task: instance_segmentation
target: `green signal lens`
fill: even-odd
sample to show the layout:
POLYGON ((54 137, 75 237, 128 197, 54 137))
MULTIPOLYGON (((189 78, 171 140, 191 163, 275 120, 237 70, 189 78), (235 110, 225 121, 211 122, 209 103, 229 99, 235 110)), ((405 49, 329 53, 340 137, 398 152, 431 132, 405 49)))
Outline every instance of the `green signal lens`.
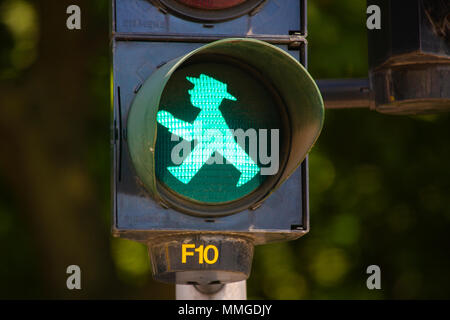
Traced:
POLYGON ((160 184, 172 194, 193 201, 209 204, 220 204, 238 200, 254 192, 262 186, 275 180, 278 175, 263 175, 261 169, 271 164, 261 160, 261 144, 265 143, 264 149, 270 153, 274 149, 282 151, 279 155, 270 154, 271 158, 278 157, 279 164, 283 162, 281 158, 287 147, 288 128, 281 101, 271 86, 263 81, 250 67, 224 61, 223 56, 219 62, 211 56, 200 59, 193 60, 177 69, 170 78, 162 94, 157 119, 158 123, 155 156, 155 171, 160 184), (270 136, 273 130, 279 130, 279 148, 272 148, 272 140, 270 136), (236 132, 245 133, 246 139, 237 139, 236 132))

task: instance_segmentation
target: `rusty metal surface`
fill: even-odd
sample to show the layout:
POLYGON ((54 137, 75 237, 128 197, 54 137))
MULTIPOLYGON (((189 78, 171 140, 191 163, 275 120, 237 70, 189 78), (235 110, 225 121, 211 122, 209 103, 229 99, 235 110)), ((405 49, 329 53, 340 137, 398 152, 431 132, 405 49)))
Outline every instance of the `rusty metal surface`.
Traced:
MULTIPOLYGON (((137 88, 160 64, 200 47, 201 43, 171 43, 139 41, 115 41, 113 43, 115 101, 115 130, 116 134, 113 143, 115 159, 114 164, 114 230, 115 234, 138 240, 145 236, 150 237, 152 233, 169 232, 180 232, 188 230, 211 232, 225 230, 232 232, 243 232, 255 235, 257 244, 267 241, 296 238, 307 231, 308 208, 307 185, 306 175, 307 171, 306 160, 301 166, 291 177, 256 210, 246 210, 228 217, 224 217, 220 219, 205 219, 192 217, 172 209, 167 208, 151 199, 139 182, 136 176, 128 154, 126 131, 126 117, 137 88), (275 237, 262 235, 265 233, 274 233, 275 237)), ((287 46, 279 46, 299 59, 302 51, 290 51, 287 46)))

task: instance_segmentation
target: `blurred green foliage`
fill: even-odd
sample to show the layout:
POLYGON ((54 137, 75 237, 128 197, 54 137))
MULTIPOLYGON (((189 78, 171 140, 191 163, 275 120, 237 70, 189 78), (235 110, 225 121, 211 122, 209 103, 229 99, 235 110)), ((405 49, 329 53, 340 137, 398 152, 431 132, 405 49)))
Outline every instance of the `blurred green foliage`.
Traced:
POLYGON ((37 22, 37 14, 32 4, 24 0, 10 0, 3 2, 0 8, 0 19, 2 23, 3 30, 7 29, 7 41, 6 46, 10 46, 10 50, 4 52, 3 63, 1 64, 0 79, 5 79, 17 77, 19 72, 29 67, 35 61, 37 53, 36 48, 39 37, 39 26, 37 22), (4 64, 4 60, 8 61, 9 65, 4 64), (11 39, 13 44, 11 47, 11 39))
MULTIPOLYGON (((70 2, 11 0, 0 0, 0 76, 1 108, 0 133, 4 138, 3 156, 0 165, 0 298, 170 298, 174 288, 151 281, 151 267, 145 245, 110 237, 109 155, 110 75, 108 16, 108 0, 82 1, 84 28, 77 34, 64 31, 64 9, 70 2), (80 263, 83 271, 83 293, 67 292, 63 266, 80 263), (48 22, 57 12, 60 17, 48 22)), ((450 131, 450 114, 422 116, 389 116, 366 110, 327 110, 323 133, 310 155, 310 190, 311 232, 300 240, 257 247, 248 286, 249 298, 278 299, 369 299, 450 298, 450 234, 450 149, 447 142, 450 131), (366 287, 366 268, 372 264, 380 265, 382 273, 382 290, 369 291, 366 287)), ((309 0, 308 27, 309 69, 314 78, 367 77, 367 57, 365 1, 343 0, 309 0)))

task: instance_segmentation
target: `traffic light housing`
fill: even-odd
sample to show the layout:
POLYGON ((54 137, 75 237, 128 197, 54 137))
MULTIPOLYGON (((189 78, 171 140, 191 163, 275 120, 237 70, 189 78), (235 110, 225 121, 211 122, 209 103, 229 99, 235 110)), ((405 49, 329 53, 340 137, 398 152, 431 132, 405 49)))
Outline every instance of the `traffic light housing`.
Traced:
MULTIPOLYGON (((155 278, 162 281, 174 283, 224 283, 246 279, 249 275, 254 245, 297 238, 309 231, 307 160, 303 161, 319 134, 323 123, 323 103, 315 82, 297 60, 307 51, 297 48, 302 36, 288 34, 279 36, 272 44, 255 39, 222 37, 210 43, 210 28, 193 21, 178 21, 179 17, 157 11, 146 1, 117 1, 113 12, 115 31, 113 35, 113 91, 114 101, 113 134, 113 175, 114 215, 113 234, 148 244, 155 278), (137 32, 132 34, 120 32, 123 20, 146 12, 137 8, 150 8, 149 13, 166 17, 188 25, 193 29, 204 28, 207 34, 200 43, 198 34, 165 35, 137 32), (261 174, 270 167, 260 153, 260 145, 266 146, 266 157, 278 146, 279 162, 274 174, 261 174), (256 156, 252 151, 250 140, 253 128, 257 138, 256 156), (120 6, 129 15, 118 14, 120 6), (241 142, 235 132, 245 135, 241 142), (276 137, 272 144, 272 131, 276 137)), ((239 20, 247 18, 242 16, 225 23, 234 34, 243 34, 239 20)), ((273 12, 275 1, 268 1, 261 11, 268 9, 273 12)), ((287 1, 298 9, 301 2, 287 1)), ((295 15, 300 30, 300 10, 295 15)), ((282 29, 292 22, 281 21, 282 29)))
MULTIPOLYGON (((167 63, 154 72, 142 85, 132 103, 128 118, 127 140, 131 158, 139 178, 153 198, 188 214, 210 217, 231 214, 257 205, 280 186, 298 167, 317 138, 322 127, 323 111, 321 97, 315 83, 300 63, 282 50, 259 40, 230 38, 211 43, 167 63), (264 175, 258 166, 261 162, 247 157, 247 153, 238 148, 235 141, 227 140, 226 134, 229 129, 246 131, 256 126, 266 135, 269 126, 273 130, 279 130, 276 143, 280 155, 276 172, 262 182, 264 175), (164 132, 164 126, 157 125, 166 122, 165 127, 173 126, 172 133, 188 141, 200 141, 184 159, 182 165, 176 167, 169 159, 175 146, 169 134, 165 135, 162 142, 158 141, 158 134, 164 132), (228 166, 224 163, 212 164, 210 169, 205 163, 212 156, 215 149, 235 167, 228 166), (179 120, 166 111, 158 111, 166 107, 166 102, 176 113, 191 121, 179 120), (202 118, 201 131, 197 132, 195 118, 202 118), (214 78, 229 79, 226 84, 214 78), (190 173, 189 181, 180 181, 190 173), (224 98, 233 102, 224 105, 224 98), (232 91, 237 98, 227 92, 227 88, 232 91), (223 123, 219 122, 218 117, 225 119, 223 123)), ((268 143, 270 139, 260 136, 257 147, 263 142, 268 143)))

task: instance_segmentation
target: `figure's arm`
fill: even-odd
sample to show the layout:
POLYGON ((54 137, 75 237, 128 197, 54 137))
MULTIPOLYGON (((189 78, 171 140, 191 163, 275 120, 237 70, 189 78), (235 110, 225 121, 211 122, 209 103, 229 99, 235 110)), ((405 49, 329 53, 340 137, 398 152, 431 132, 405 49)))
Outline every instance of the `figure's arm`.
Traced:
POLYGON ((193 137, 193 125, 187 122, 178 119, 168 112, 163 110, 157 112, 157 122, 166 127, 171 133, 176 135, 188 141, 192 141, 193 137))

